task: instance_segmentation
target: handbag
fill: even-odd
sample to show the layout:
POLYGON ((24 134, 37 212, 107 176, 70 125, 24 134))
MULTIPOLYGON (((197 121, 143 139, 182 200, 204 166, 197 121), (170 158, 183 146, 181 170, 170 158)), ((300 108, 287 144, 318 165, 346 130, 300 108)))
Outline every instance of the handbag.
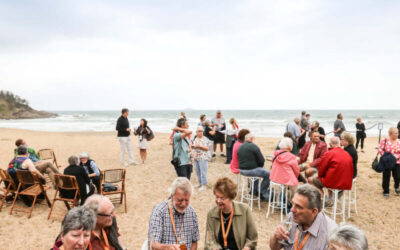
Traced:
POLYGON ((114 184, 110 183, 103 183, 102 185, 103 191, 108 192, 117 191, 118 189, 114 184))
POLYGON ((378 152, 371 165, 373 170, 378 173, 381 173, 382 172, 380 168, 379 167, 379 162, 378 158, 379 152, 378 152))
POLYGON ((236 140, 235 136, 233 135, 227 135, 226 140, 226 147, 231 148, 236 140))

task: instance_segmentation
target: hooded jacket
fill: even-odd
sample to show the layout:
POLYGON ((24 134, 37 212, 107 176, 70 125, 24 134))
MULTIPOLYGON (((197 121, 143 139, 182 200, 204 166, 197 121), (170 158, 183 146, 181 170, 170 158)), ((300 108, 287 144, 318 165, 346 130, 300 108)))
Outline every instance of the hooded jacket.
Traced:
POLYGON ((270 180, 276 183, 282 184, 284 185, 295 186, 299 184, 298 180, 298 176, 300 171, 295 155, 290 152, 282 150, 276 150, 274 153, 274 157, 276 157, 273 162, 272 167, 270 174, 270 180))

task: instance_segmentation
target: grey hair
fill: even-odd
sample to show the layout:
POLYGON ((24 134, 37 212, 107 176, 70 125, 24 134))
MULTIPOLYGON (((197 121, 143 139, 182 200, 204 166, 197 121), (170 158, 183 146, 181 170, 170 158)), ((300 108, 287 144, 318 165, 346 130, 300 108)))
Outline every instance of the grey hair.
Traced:
POLYGON ((90 231, 90 232, 95 228, 96 222, 96 217, 94 213, 94 211, 87 207, 83 206, 79 207, 76 207, 71 209, 65 216, 62 222, 61 227, 61 231, 62 235, 66 235, 69 231, 82 229, 85 231, 90 231))
POLYGON ((315 208, 320 212, 322 207, 321 194, 319 190, 315 187, 309 184, 301 184, 303 185, 299 185, 295 192, 295 193, 303 196, 307 198, 308 202, 308 207, 309 209, 313 209, 315 208))
POLYGON ((363 231, 352 225, 344 225, 337 228, 330 234, 329 238, 329 242, 337 243, 341 246, 348 248, 346 249, 357 250, 368 250, 368 244, 367 239, 363 231))
POLYGON ((89 159, 90 157, 88 153, 86 152, 82 152, 80 153, 79 154, 79 159, 84 158, 85 158, 89 159))
POLYGON ((294 117, 294 122, 297 124, 301 123, 300 122, 300 118, 296 117, 295 119, 294 117))
POLYGON ((335 145, 340 145, 340 141, 339 137, 335 136, 334 136, 330 138, 330 144, 335 145))
POLYGON ((251 133, 249 133, 245 135, 245 141, 249 141, 254 138, 256 137, 251 133))
POLYGON ((202 126, 198 126, 196 130, 197 131, 204 131, 204 128, 202 126))
POLYGON ((209 126, 210 124, 210 120, 206 120, 204 123, 205 126, 209 126))
POLYGON ((279 148, 282 149, 292 149, 293 147, 293 143, 292 139, 286 137, 282 139, 279 144, 279 148))
POLYGON ((68 159, 69 166, 70 165, 78 165, 79 163, 79 158, 77 156, 73 155, 74 156, 70 156, 68 159))
POLYGON ((181 189, 184 193, 185 194, 189 194, 187 193, 193 194, 193 187, 190 181, 185 177, 179 177, 175 179, 171 185, 168 190, 170 196, 173 196, 176 192, 177 189, 181 189))
POLYGON ((24 145, 20 145, 19 147, 18 145, 17 151, 18 155, 26 155, 28 152, 28 147, 24 145))
POLYGON ((99 213, 101 206, 103 202, 112 202, 106 197, 98 194, 94 194, 87 198, 84 204, 84 206, 85 206, 93 210, 96 214, 99 213))

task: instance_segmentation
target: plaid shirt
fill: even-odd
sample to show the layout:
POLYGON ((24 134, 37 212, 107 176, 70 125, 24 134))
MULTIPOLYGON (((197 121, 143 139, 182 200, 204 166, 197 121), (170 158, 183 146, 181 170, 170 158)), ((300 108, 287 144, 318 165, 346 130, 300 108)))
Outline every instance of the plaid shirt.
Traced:
MULTIPOLYGON (((168 200, 160 203, 156 205, 153 209, 150 217, 148 237, 149 242, 153 241, 158 242, 162 244, 176 244, 176 240, 171 221, 170 216, 168 204, 168 200)), ((192 248, 191 247, 192 243, 199 241, 200 238, 199 231, 197 215, 195 211, 192 206, 188 206, 183 214, 177 212, 171 202, 173 214, 175 222, 178 238, 182 241, 184 241, 188 249, 192 248), (182 231, 180 232, 182 224, 183 223, 182 231)))

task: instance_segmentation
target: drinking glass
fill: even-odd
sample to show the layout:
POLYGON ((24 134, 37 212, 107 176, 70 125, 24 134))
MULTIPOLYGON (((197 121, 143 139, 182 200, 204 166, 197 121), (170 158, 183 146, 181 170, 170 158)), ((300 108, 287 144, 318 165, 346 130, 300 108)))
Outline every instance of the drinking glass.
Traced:
MULTIPOLYGON (((293 222, 291 221, 287 221, 283 223, 283 226, 287 232, 290 232, 291 227, 292 229, 293 222)), ((285 240, 280 240, 282 241, 278 241, 284 246, 288 246, 289 245, 287 241, 285 240)))

